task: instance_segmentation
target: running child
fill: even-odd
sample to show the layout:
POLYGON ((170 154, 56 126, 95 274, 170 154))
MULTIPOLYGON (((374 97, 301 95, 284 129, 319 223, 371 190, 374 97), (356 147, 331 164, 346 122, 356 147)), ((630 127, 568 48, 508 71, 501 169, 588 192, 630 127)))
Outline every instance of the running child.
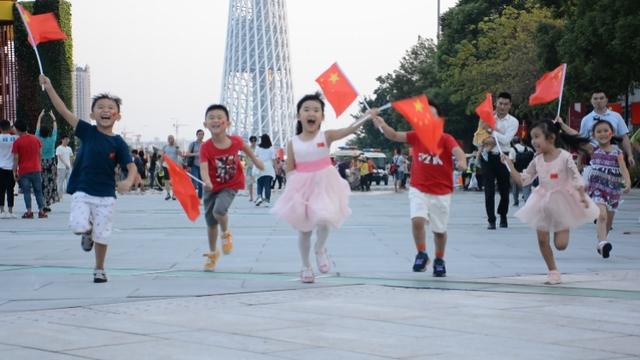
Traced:
POLYGON ((112 231, 112 222, 116 196, 115 189, 120 193, 127 192, 138 181, 137 172, 127 145, 122 137, 113 133, 114 124, 121 118, 120 109, 121 102, 120 98, 107 94, 100 94, 93 97, 90 116, 97 124, 93 125, 76 117, 65 105, 46 76, 40 74, 40 83, 45 89, 57 111, 73 128, 76 136, 83 142, 79 149, 76 160, 67 185, 67 193, 72 195, 69 224, 74 233, 82 236, 81 243, 83 250, 90 251, 95 246, 95 259, 94 282, 99 283, 107 282, 104 265, 109 237, 112 231), (117 165, 127 169, 128 175, 126 179, 115 184, 115 169, 117 165))
MULTIPOLYGON (((381 117, 377 116, 373 120, 375 125, 383 130, 385 137, 396 142, 406 142, 413 147, 414 158, 410 172, 411 179, 409 192, 410 212, 412 227, 412 233, 417 251, 413 267, 413 272, 424 272, 430 261, 427 253, 426 234, 425 227, 429 223, 433 233, 435 246, 435 258, 433 266, 433 277, 446 277, 446 270, 444 258, 447 237, 447 227, 449 219, 451 198, 454 189, 453 178, 453 156, 456 161, 456 166, 459 171, 465 171, 467 167, 466 156, 464 152, 453 137, 444 132, 437 146, 443 151, 439 154, 432 154, 419 139, 415 131, 403 132, 396 131, 387 125, 381 117)), ((436 116, 442 117, 436 104, 430 102, 431 111, 436 116)))
MULTIPOLYGON (((535 188, 525 204, 515 215, 519 219, 536 230, 540 252, 548 268, 548 274, 546 284, 561 284, 561 275, 557 268, 550 242, 553 232, 555 248, 560 251, 565 250, 568 246, 570 229, 597 218, 599 211, 594 202, 585 194, 584 183, 571 154, 565 150, 558 148, 556 144, 560 142, 559 125, 547 119, 534 124, 530 131, 531 142, 536 152, 536 156, 522 173, 517 172, 512 161, 505 155, 501 155, 501 161, 509 165, 511 178, 520 186, 531 184, 537 176, 540 185, 535 188)), ((567 134, 563 139, 569 140, 567 134)))
POLYGON ((254 165, 261 170, 264 170, 264 165, 255 155, 250 146, 243 141, 241 137, 226 134, 226 130, 229 125, 229 115, 226 107, 219 104, 213 104, 206 109, 204 127, 210 131, 212 137, 200 146, 200 164, 202 180, 205 184, 204 204, 209 246, 209 252, 202 255, 207 258, 204 267, 204 271, 214 271, 221 253, 217 247, 218 231, 218 225, 221 232, 222 250, 225 255, 230 253, 233 248, 232 234, 229 229, 229 221, 228 210, 238 191, 244 189, 245 180, 239 153, 241 150, 252 160, 254 165))
POLYGON ((322 273, 329 273, 331 265, 325 246, 331 228, 338 228, 351 213, 348 203, 350 191, 349 183, 340 177, 339 173, 333 166, 329 155, 331 143, 356 132, 362 123, 339 129, 322 131, 321 126, 324 116, 325 103, 318 92, 303 97, 297 104, 297 115, 296 136, 288 143, 286 164, 287 184, 283 193, 271 211, 272 213, 288 222, 295 229, 299 231, 298 244, 302 262, 301 281, 305 283, 313 283, 316 279, 309 260, 312 233, 315 229, 317 239, 314 247, 318 270, 322 273))
POLYGON ((615 132, 611 123, 605 120, 595 120, 592 131, 592 138, 597 141, 597 145, 593 150, 590 161, 591 170, 588 175, 587 193, 597 205, 600 211, 597 221, 597 252, 604 258, 608 258, 613 247, 608 240, 608 234, 611 228, 615 212, 619 205, 622 192, 628 193, 631 188, 630 174, 626 165, 623 152, 617 145, 611 144, 615 132))

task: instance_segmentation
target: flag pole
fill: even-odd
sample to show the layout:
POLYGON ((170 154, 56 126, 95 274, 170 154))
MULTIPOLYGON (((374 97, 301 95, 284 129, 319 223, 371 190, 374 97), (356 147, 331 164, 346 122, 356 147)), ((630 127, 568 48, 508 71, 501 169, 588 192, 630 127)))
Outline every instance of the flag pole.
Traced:
MULTIPOLYGON (((370 115, 368 114, 355 121, 351 126, 357 126, 359 125, 370 118, 370 115)), ((391 107, 391 103, 388 103, 377 109, 380 111, 386 110, 387 109, 391 107)), ((367 109, 371 110, 370 109, 368 105, 366 105, 367 109)), ((380 131, 383 131, 380 129, 379 127, 380 131)))
POLYGON ((193 175, 186 171, 184 172, 195 181, 203 185, 205 185, 205 182, 199 179, 193 175))
MULTIPOLYGON (((492 136, 494 139, 496 143, 496 145, 500 154, 504 154, 503 153, 498 140, 496 136, 494 131, 491 132, 492 136)), ((511 169, 507 162, 503 163, 507 168, 509 171, 510 173, 511 171, 511 169)))
MULTIPOLYGON (((37 45, 32 35, 30 28, 27 23, 26 21, 22 10, 23 10, 22 6, 18 4, 16 4, 19 14, 28 34, 28 38, 29 38, 33 48, 36 55, 37 60, 39 68, 40 74, 43 75, 43 69, 41 61, 38 50, 37 49, 37 45)), ((44 90, 44 85, 42 89, 44 90)))
POLYGON ((559 99, 557 114, 556 118, 560 116, 561 106, 563 93, 564 87, 565 77, 566 75, 567 63, 563 64, 563 72, 561 86, 561 90, 560 94, 559 99))

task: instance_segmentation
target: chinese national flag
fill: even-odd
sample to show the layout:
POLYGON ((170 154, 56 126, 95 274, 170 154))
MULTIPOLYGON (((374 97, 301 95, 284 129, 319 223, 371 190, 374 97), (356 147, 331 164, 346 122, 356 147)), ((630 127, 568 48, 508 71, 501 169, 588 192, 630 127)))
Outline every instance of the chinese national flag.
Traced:
POLYGON ((493 129, 495 129, 496 124, 496 120, 494 115, 494 111, 492 97, 491 93, 486 93, 486 98, 475 110, 478 115, 480 119, 493 129))
POLYGON ((566 69, 566 64, 562 64, 552 71, 544 74, 536 83, 536 90, 529 98, 529 105, 534 105, 548 103, 560 97, 562 92, 563 80, 566 69))
POLYGON ((341 70, 337 63, 335 63, 315 80, 321 88, 327 100, 331 105, 336 113, 336 117, 339 117, 353 102, 357 98, 357 93, 349 81, 341 70))
POLYGON ((443 134, 444 125, 444 121, 432 113, 426 94, 398 101, 392 103, 392 107, 403 115, 415 130, 418 137, 428 150, 433 154, 439 154, 441 150, 438 144, 443 134))
POLYGON ((187 216, 191 221, 195 221, 200 216, 200 201, 196 193, 195 187, 186 172, 168 157, 164 154, 163 158, 167 166, 169 173, 172 188, 176 197, 179 201, 187 216))
POLYGON ((18 7, 24 18, 25 25, 29 30, 33 39, 33 43, 30 38, 29 41, 32 46, 38 45, 40 43, 58 40, 66 40, 66 34, 62 31, 54 14, 55 13, 48 13, 33 15, 18 4, 18 7))

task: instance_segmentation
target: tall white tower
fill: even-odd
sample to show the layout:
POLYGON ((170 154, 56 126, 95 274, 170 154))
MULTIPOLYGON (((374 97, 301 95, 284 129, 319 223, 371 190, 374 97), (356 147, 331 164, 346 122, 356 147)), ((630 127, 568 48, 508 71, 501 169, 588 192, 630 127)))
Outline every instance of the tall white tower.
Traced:
POLYGON ((74 92, 73 103, 73 111, 76 116, 86 121, 92 121, 89 117, 91 110, 91 100, 90 77, 90 69, 87 64, 83 67, 76 65, 74 72, 73 87, 74 92))
POLYGON ((260 136, 265 133, 270 135, 274 146, 283 148, 294 131, 295 115, 291 76, 287 21, 285 0, 230 0, 221 103, 229 108, 232 133, 242 136, 245 140, 252 135, 260 136))

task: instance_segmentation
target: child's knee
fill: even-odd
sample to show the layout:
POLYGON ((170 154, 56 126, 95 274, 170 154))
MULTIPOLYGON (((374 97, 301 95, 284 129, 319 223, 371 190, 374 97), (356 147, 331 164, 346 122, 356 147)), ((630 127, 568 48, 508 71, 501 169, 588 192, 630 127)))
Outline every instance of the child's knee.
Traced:
POLYGON ((606 222, 608 218, 608 215, 606 210, 603 210, 601 209, 598 216, 598 221, 602 222, 606 222))
POLYGON ((214 218, 219 222, 222 220, 227 216, 227 212, 219 212, 214 210, 212 213, 214 218))

